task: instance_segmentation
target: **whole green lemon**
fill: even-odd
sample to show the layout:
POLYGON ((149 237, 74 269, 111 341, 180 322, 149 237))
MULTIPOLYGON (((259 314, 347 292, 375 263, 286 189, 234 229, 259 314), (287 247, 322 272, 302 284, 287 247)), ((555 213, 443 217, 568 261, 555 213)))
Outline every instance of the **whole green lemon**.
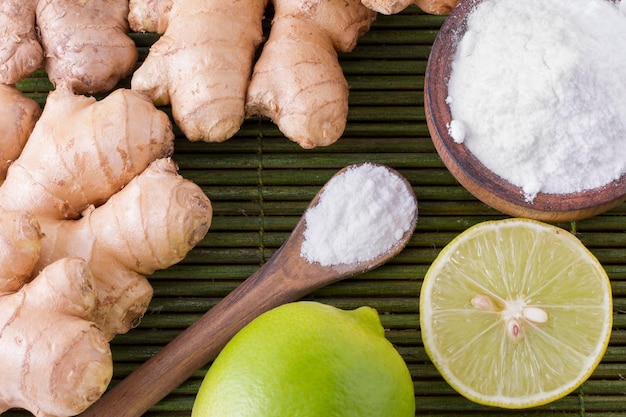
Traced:
POLYGON ((412 380, 404 360, 385 336, 378 314, 372 307, 362 307, 349 311, 316 302, 300 301, 283 305, 261 315, 245 327, 228 343, 209 369, 197 395, 191 417, 413 417, 415 413, 415 400, 412 380))

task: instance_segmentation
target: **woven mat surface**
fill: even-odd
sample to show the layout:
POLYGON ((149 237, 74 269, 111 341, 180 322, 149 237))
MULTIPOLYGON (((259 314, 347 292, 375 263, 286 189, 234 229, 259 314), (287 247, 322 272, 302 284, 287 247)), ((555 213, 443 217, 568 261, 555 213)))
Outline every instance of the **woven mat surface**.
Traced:
MULTIPOLYGON (((418 311, 420 286, 425 272, 440 250, 459 233, 475 223, 506 217, 479 202, 460 186, 446 169, 435 151, 426 126, 423 104, 424 74, 430 49, 444 18, 422 14, 415 6, 393 17, 380 15, 369 33, 362 37, 354 51, 339 58, 351 88, 349 121, 344 135, 337 143, 325 148, 304 150, 284 137, 268 119, 247 120, 236 136, 221 144, 191 143, 178 132, 174 157, 182 175, 200 184, 213 203, 214 219, 207 237, 179 264, 150 277, 156 293, 149 310, 136 329, 112 340, 115 365, 114 384, 151 356, 259 268, 282 244, 319 188, 336 172, 347 165, 366 161, 385 164, 400 171, 412 184, 418 197, 420 216, 416 232, 405 250, 389 263, 375 270, 318 290, 307 298, 349 310, 367 304, 378 310, 388 338, 397 348, 408 364, 415 383, 416 415, 457 416, 581 416, 604 417, 626 415, 626 319, 626 204, 601 216, 561 226, 575 232, 606 268, 613 284, 615 313, 615 327, 608 351, 592 378, 566 398, 536 409, 509 411, 479 406, 458 395, 445 383, 427 357, 421 342, 418 311)), ((150 417, 189 415, 195 395, 207 368, 203 368, 145 415, 150 417)), ((49 85, 43 73, 18 85, 28 94, 43 103, 49 85)), ((133 34, 143 59, 156 36, 149 34, 133 34)), ((7 416, 24 415, 18 412, 8 412, 7 416)), ((129 80, 124 80, 122 87, 129 87, 129 80)))

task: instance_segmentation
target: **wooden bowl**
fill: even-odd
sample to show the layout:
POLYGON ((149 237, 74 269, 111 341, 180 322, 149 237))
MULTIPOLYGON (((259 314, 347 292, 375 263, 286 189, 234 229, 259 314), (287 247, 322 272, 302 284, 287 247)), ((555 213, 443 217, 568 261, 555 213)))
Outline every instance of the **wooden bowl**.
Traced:
POLYGON ((449 133, 448 126, 452 119, 450 109, 446 101, 448 94, 448 82, 457 45, 466 30, 467 17, 471 11, 481 0, 462 0, 445 21, 433 45, 426 70, 424 92, 427 124, 436 149, 445 165, 460 184, 481 201, 495 209, 515 217, 525 217, 548 222, 574 221, 602 213, 618 205, 626 200, 626 175, 615 181, 601 187, 581 192, 562 194, 538 193, 532 202, 527 201, 521 188, 513 185, 488 169, 463 144, 456 143, 449 133))

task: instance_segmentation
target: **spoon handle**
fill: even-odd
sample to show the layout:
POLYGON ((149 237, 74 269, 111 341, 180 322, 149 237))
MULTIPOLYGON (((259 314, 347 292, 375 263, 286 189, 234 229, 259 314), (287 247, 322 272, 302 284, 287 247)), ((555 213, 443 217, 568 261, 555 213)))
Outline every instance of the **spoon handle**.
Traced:
POLYGON ((275 256, 231 293, 131 374, 107 392, 80 416, 85 417, 138 417, 180 385, 196 371, 214 359, 229 340, 242 328, 260 314, 289 301, 294 301, 309 292, 304 288, 300 288, 287 281, 292 281, 283 268, 275 267, 273 260, 281 257, 275 256))

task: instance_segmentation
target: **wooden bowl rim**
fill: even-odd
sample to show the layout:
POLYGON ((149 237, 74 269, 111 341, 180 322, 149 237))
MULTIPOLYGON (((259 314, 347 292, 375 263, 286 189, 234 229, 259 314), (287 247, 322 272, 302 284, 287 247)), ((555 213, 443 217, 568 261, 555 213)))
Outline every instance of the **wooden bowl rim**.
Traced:
POLYGON ((483 0, 462 0, 444 22, 433 44, 427 64, 424 87, 426 120, 435 147, 446 166, 461 185, 481 201, 506 214, 522 217, 529 217, 541 220, 570 221, 592 216, 610 209, 626 200, 626 174, 616 180, 597 188, 574 193, 554 194, 539 192, 532 202, 528 201, 522 189, 512 184, 494 173, 483 165, 467 148, 464 144, 455 142, 447 129, 452 119, 450 108, 446 101, 448 94, 448 82, 451 72, 451 63, 454 58, 456 47, 466 30, 467 18, 475 6, 483 0))

